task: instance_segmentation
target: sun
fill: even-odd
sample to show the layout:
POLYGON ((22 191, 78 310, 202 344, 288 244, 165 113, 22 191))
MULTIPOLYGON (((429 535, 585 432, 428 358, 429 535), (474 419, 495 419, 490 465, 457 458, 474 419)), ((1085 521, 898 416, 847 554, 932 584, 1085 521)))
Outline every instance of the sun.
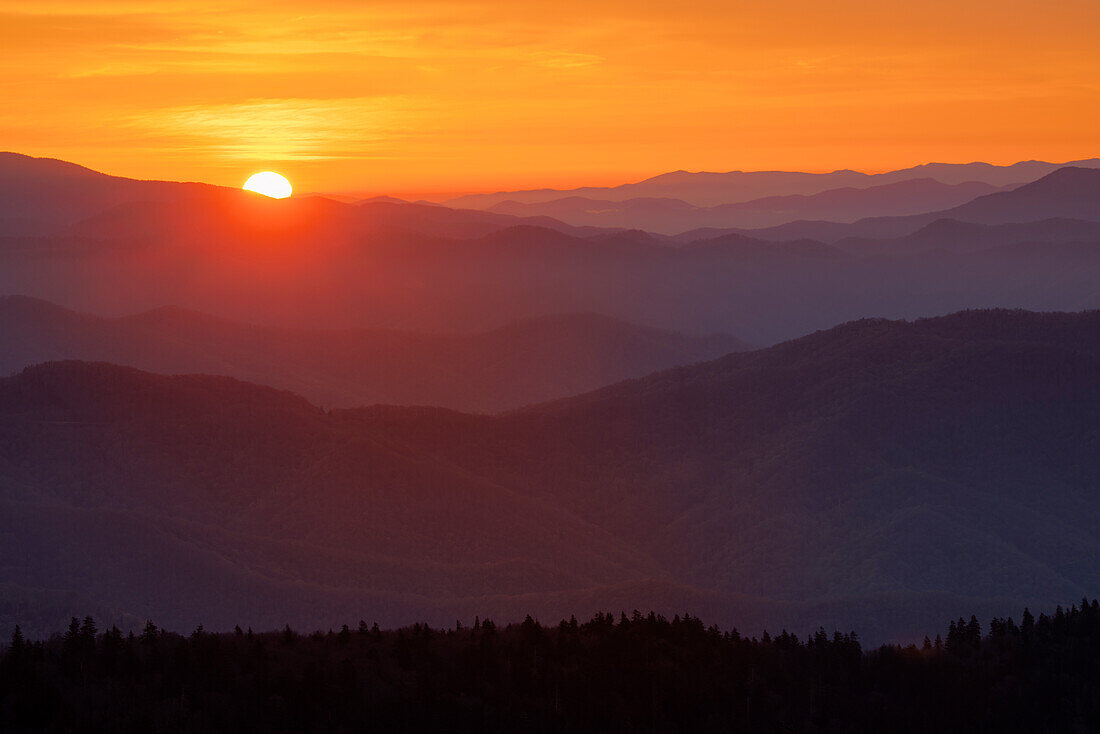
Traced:
POLYGON ((244 190, 255 192, 273 198, 280 199, 289 197, 292 193, 292 186, 287 178, 275 172, 266 171, 252 175, 243 186, 244 190))

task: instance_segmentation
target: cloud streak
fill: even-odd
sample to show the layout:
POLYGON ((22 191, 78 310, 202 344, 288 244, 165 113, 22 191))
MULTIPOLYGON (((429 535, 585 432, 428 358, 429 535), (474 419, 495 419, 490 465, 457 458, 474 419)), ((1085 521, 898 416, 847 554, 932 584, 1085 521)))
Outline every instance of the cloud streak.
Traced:
POLYGON ((408 100, 381 97, 341 99, 261 99, 232 104, 185 106, 161 109, 132 117, 128 124, 142 135, 163 138, 165 147, 194 154, 246 161, 315 161, 351 157, 361 159, 385 157, 386 148, 400 140, 411 116, 408 100))

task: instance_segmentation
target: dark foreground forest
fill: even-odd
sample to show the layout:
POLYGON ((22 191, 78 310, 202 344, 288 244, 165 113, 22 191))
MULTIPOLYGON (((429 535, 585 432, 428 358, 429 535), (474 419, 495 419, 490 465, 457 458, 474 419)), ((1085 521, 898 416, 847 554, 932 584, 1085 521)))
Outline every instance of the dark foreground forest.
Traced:
POLYGON ((531 619, 504 627, 487 620, 443 630, 418 624, 390 632, 366 623, 305 635, 289 630, 259 634, 247 629, 219 635, 199 629, 184 637, 148 623, 140 634, 98 630, 93 619, 73 620, 68 631, 44 641, 27 641, 18 630, 0 660, 0 731, 194 732, 497 731, 661 732, 672 731, 833 732, 1090 732, 1100 728, 1100 603, 1086 601, 1036 618, 1026 609, 1020 620, 996 618, 987 624, 961 618, 922 645, 886 646, 864 652, 856 635, 819 631, 805 640, 788 633, 749 638, 689 616, 602 614, 583 624, 573 619, 546 627, 531 619))

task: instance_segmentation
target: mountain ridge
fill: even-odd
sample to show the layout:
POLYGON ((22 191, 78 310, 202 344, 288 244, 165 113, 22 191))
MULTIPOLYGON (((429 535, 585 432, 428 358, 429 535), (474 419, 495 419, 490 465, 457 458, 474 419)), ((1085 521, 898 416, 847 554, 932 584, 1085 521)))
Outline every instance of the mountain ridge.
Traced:
POLYGON ((597 314, 566 314, 531 317, 492 330, 468 334, 434 334, 385 329, 292 330, 250 325, 172 305, 122 317, 105 318, 69 310, 48 301, 22 296, 0 296, 0 339, 7 345, 0 358, 0 372, 8 373, 28 364, 49 360, 82 358, 127 364, 162 373, 203 372, 233 376, 293 390, 329 406, 346 407, 374 402, 439 405, 489 412, 574 393, 678 363, 691 363, 748 346, 726 335, 694 337, 633 324, 597 314))
MULTIPOLYGON (((1100 221, 1100 170, 1095 168, 1063 167, 1036 180, 1009 190, 987 194, 953 208, 904 216, 871 217, 848 223, 821 221, 794 221, 773 227, 754 229, 733 228, 714 231, 718 233, 737 233, 768 240, 807 238, 832 243, 845 238, 888 239, 903 237, 940 219, 952 219, 975 224, 1015 224, 1053 219, 1100 221)), ((673 240, 690 239, 694 233, 683 233, 673 240)))
POLYGON ((1024 161, 1005 166, 980 163, 954 164, 933 163, 877 174, 871 174, 842 170, 821 174, 783 171, 673 172, 657 175, 637 182, 608 187, 582 187, 566 190, 542 189, 469 195, 448 200, 446 204, 476 208, 485 208, 509 198, 525 202, 540 202, 571 195, 624 199, 640 195, 680 198, 699 206, 710 206, 749 200, 768 196, 817 193, 828 189, 863 184, 888 183, 911 178, 935 178, 946 183, 960 183, 977 180, 998 185, 1016 184, 1036 179, 1060 167, 1071 165, 1086 165, 1093 168, 1100 167, 1100 158, 1089 158, 1057 164, 1040 161, 1024 161), (706 184, 715 181, 727 182, 724 189, 708 191, 706 184), (703 194, 693 197, 689 192, 697 187, 703 194), (698 186, 684 186, 684 182, 702 181, 698 186), (662 186, 669 180, 676 182, 671 186, 662 186))
MULTIPOLYGON (((426 233, 439 232, 438 222, 448 218, 451 231, 468 231, 467 236, 478 236, 510 224, 523 223, 523 219, 483 212, 455 211, 438 205, 390 200, 372 200, 348 203, 320 196, 298 196, 285 200, 273 200, 236 188, 202 183, 133 179, 102 173, 77 164, 50 158, 36 158, 16 153, 0 153, 0 220, 7 236, 57 235, 106 226, 121 215, 149 215, 147 225, 152 233, 165 226, 164 214, 174 215, 181 206, 208 216, 211 205, 224 217, 241 205, 267 213, 323 207, 346 220, 355 220, 364 213, 374 213, 376 219, 385 219, 389 224, 416 229, 416 222, 426 223, 426 233)), ((547 217, 537 217, 532 221, 538 225, 583 234, 594 234, 600 230, 573 227, 547 217)))
POLYGON ((826 218, 830 221, 849 222, 872 216, 891 216, 921 213, 967 202, 980 195, 997 191, 1003 188, 980 182, 945 185, 931 178, 911 179, 859 188, 848 186, 815 193, 765 197, 744 202, 709 206, 695 206, 679 199, 643 197, 619 201, 590 199, 576 196, 540 203, 525 203, 509 200, 495 204, 485 210, 517 216, 546 215, 578 226, 631 227, 671 235, 705 227, 757 228, 777 225, 794 220, 826 218))
MULTIPOLYGON (((140 597, 169 580, 197 600, 184 611, 138 609, 177 627, 216 621, 210 605, 225 605, 237 623, 273 625, 371 607, 380 619, 446 618, 481 607, 483 615, 516 609, 549 616, 572 604, 577 614, 631 600, 631 587, 669 611, 694 603, 746 628, 762 620, 794 630, 842 617, 874 640, 901 634, 923 616, 942 619, 963 598, 982 612, 1073 597, 1100 582, 1100 565, 1065 560, 1098 557, 1100 505, 1091 489, 1100 478, 1100 312, 1038 314, 1020 311, 975 311, 910 322, 864 319, 772 347, 635 379, 584 395, 493 416, 382 406, 328 412, 231 381, 139 375, 107 365, 53 364, 0 380, 0 498, 10 510, 1 542, 27 547, 18 557, 56 559, 58 552, 32 539, 54 503, 73 508, 72 543, 90 533, 96 508, 174 518, 175 531, 218 550, 246 595, 219 581, 215 595, 175 564, 166 576, 130 579, 140 597), (309 581, 309 601, 262 578, 309 581), (470 582, 478 598, 456 599, 452 591, 470 582), (346 592, 318 590, 344 575, 346 592), (482 566, 489 559, 513 558, 514 565, 482 566), (266 539, 243 554, 244 537, 266 539), (399 570, 382 557, 404 559, 399 570), (427 561, 450 558, 445 568, 427 561)), ((68 571, 42 575, 44 587, 67 588, 112 607, 136 611, 99 569, 84 578, 68 571)))

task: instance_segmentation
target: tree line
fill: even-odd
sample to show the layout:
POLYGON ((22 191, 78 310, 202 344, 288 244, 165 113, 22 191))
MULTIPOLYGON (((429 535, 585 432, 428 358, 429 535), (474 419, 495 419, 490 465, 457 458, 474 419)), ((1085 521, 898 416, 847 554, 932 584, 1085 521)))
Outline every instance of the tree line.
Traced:
POLYGON ((1100 603, 1087 600, 1036 618, 1026 609, 1019 620, 996 617, 984 626, 973 616, 950 622, 947 632, 908 646, 888 645, 865 651, 855 633, 817 631, 804 639, 786 631, 751 637, 710 625, 691 615, 601 613, 583 623, 572 618, 547 626, 530 617, 501 627, 486 619, 441 630, 425 624, 385 631, 368 622, 304 635, 292 629, 260 633, 238 627, 230 633, 211 633, 200 627, 185 636, 148 623, 141 631, 100 630, 93 618, 73 619, 67 632, 31 642, 17 628, 0 659, 0 731, 328 732, 375 731, 582 732, 746 731, 759 732, 1055 732, 1094 731, 1100 728, 1100 603))

